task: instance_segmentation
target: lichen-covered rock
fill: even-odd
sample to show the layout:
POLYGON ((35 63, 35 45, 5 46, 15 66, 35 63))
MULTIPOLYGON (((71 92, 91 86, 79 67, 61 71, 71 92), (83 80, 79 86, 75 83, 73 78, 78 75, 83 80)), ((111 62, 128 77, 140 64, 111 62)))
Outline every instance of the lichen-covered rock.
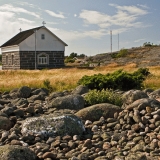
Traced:
POLYGON ((74 135, 78 134, 79 135, 83 133, 84 131, 84 127, 82 122, 81 119, 74 115, 70 114, 65 114, 60 116, 56 116, 53 114, 49 114, 51 115, 43 116, 39 117, 29 118, 24 121, 22 125, 22 129, 21 131, 23 135, 27 134, 28 133, 38 134, 43 135, 48 137, 49 136, 58 135, 62 136, 67 135, 74 135))
POLYGON ((6 117, 0 116, 0 129, 9 130, 11 127, 11 121, 6 117))
POLYGON ((89 90, 87 86, 79 85, 81 86, 76 87, 72 92, 72 94, 77 94, 81 95, 87 93, 88 93, 89 90))
POLYGON ((58 97, 52 100, 52 101, 49 106, 49 108, 65 109, 69 109, 78 110, 84 108, 84 106, 85 102, 83 97, 79 95, 67 95, 69 96, 58 97))
POLYGON ((20 146, 18 145, 3 145, 5 146, 0 146, 0 159, 3 160, 36 160, 37 158, 37 157, 34 152, 29 149, 30 148, 20 146))
POLYGON ((31 88, 27 87, 28 86, 24 86, 18 89, 18 93, 19 97, 24 98, 28 98, 30 96, 31 92, 31 88))
POLYGON ((123 101, 123 108, 127 107, 126 106, 131 104, 135 101, 139 99, 145 98, 149 98, 148 97, 147 93, 144 92, 139 90, 130 90, 126 92, 125 92, 122 97, 123 101))
POLYGON ((100 119, 100 117, 104 116, 102 117, 106 118, 112 118, 114 117, 114 113, 118 112, 118 113, 122 111, 122 109, 118 106, 112 104, 106 103, 101 103, 103 104, 98 104, 88 107, 85 108, 78 111, 75 115, 83 119, 83 120, 87 120, 96 121, 100 119))

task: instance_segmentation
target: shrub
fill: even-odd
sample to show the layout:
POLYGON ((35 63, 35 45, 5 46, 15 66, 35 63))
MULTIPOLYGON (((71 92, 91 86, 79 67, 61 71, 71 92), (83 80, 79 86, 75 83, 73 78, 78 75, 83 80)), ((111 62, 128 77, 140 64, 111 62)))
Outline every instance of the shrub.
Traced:
POLYGON ((51 85, 49 80, 47 79, 43 81, 44 88, 48 89, 50 93, 51 92, 53 91, 53 87, 51 85))
POLYGON ((124 91, 132 89, 141 89, 143 86, 142 82, 145 80, 149 73, 148 69, 146 68, 140 68, 135 72, 131 74, 132 73, 128 73, 122 70, 118 70, 116 71, 111 74, 109 73, 105 75, 100 74, 89 76, 84 76, 78 81, 78 85, 84 85, 88 87, 88 88, 92 90, 95 89, 99 90, 106 89, 111 89, 116 90, 114 89, 119 89, 124 91))
POLYGON ((111 56, 113 57, 111 58, 117 58, 124 57, 128 54, 128 50, 126 49, 121 49, 116 55, 114 52, 111 56))
POLYGON ((96 90, 90 90, 85 97, 86 106, 88 106, 101 103, 110 103, 121 107, 123 103, 122 100, 122 96, 116 92, 112 91, 114 90, 108 89, 104 90, 104 89, 100 91, 96 90))
POLYGON ((64 62, 67 63, 74 63, 76 61, 74 59, 67 57, 64 62))
POLYGON ((119 57, 125 57, 127 55, 128 51, 127 49, 121 49, 117 55, 116 57, 118 58, 119 57))

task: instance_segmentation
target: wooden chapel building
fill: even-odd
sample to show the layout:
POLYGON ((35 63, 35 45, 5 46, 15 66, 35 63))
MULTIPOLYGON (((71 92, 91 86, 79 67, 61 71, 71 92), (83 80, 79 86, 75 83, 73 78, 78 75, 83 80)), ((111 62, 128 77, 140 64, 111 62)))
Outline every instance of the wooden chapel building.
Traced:
POLYGON ((44 26, 40 26, 42 27, 39 27, 20 32, 1 46, 2 56, 2 69, 5 70, 26 69, 34 69, 55 68, 64 67, 64 62, 65 46, 67 46, 68 45, 64 42, 44 26))

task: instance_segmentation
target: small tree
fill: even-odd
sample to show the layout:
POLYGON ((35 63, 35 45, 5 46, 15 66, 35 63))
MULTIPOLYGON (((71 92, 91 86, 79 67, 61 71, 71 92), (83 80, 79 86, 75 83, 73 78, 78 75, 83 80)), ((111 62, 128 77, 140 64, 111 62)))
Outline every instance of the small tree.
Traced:
POLYGON ((77 53, 72 52, 69 57, 69 58, 73 58, 78 56, 77 53))

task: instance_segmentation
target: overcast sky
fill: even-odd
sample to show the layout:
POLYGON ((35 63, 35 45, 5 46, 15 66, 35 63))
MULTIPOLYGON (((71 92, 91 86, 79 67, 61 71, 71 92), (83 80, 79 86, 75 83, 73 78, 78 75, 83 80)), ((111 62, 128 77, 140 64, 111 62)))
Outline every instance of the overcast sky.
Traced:
POLYGON ((42 21, 46 22, 45 26, 65 42, 68 46, 65 53, 68 55, 73 52, 80 54, 85 54, 89 56, 98 54, 99 53, 105 53, 111 51, 110 42, 110 30, 112 30, 112 50, 117 52, 118 48, 118 34, 119 36, 119 49, 135 47, 142 46, 144 42, 150 42, 156 44, 160 44, 160 0, 0 0, 0 45, 1 45, 18 33, 20 28, 24 31, 32 28, 42 26, 42 21))

